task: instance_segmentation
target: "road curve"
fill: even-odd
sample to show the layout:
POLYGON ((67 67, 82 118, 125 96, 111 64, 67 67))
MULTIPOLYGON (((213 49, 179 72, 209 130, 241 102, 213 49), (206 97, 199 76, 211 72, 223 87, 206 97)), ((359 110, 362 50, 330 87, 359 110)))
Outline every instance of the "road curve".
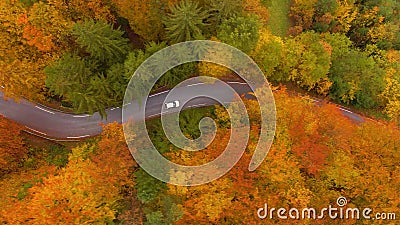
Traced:
MULTIPOLYGON (((111 108, 106 110, 107 115, 107 119, 102 119, 98 112, 92 115, 84 114, 78 115, 61 112, 47 107, 35 104, 23 99, 18 103, 11 99, 7 100, 4 99, 4 93, 0 91, 0 114, 7 118, 25 126, 27 131, 38 136, 59 140, 74 140, 94 136, 102 132, 101 124, 106 124, 114 122, 122 122, 122 111, 121 107, 111 108)), ((221 97, 226 102, 231 102, 235 97, 222 92, 223 88, 219 88, 220 84, 207 84, 194 80, 193 83, 186 83, 185 86, 177 87, 179 95, 174 97, 174 99, 182 101, 193 92, 214 93, 221 97)), ((163 108, 164 100, 168 94, 168 90, 157 94, 150 95, 147 101, 146 108, 146 118, 156 117, 164 113, 170 113, 174 110, 167 112, 163 108)), ((216 104, 216 101, 208 98, 200 97, 192 100, 186 104, 183 108, 189 108, 209 106, 216 104)), ((251 89, 245 84, 237 82, 227 82, 231 87, 235 89, 238 94, 248 93, 251 89)), ((130 103, 134 106, 138 104, 137 102, 130 103)))
MULTIPOLYGON (((0 114, 7 118, 25 126, 27 132, 44 138, 56 140, 76 140, 97 135, 102 131, 101 124, 106 124, 114 122, 122 123, 122 111, 121 107, 106 109, 107 119, 102 119, 98 112, 92 115, 84 114, 78 115, 61 112, 47 107, 35 104, 23 99, 18 103, 13 100, 4 100, 4 93, 0 90, 0 114)), ((182 86, 178 86, 173 99, 183 101, 194 92, 199 93, 212 93, 218 96, 226 103, 230 102, 236 97, 222 91, 225 89, 219 86, 222 84, 205 84, 195 79, 190 83, 186 83, 182 86)), ((146 108, 146 118, 150 118, 159 116, 163 113, 170 113, 174 110, 166 111, 163 107, 165 98, 167 97, 169 91, 165 91, 156 94, 150 95, 147 101, 146 108)), ((183 106, 183 109, 208 106, 217 104, 217 102, 209 98, 200 97, 191 100, 183 106)), ((226 82, 240 95, 250 92, 250 88, 247 84, 238 82, 226 82)), ((356 122, 360 122, 364 121, 361 116, 354 113, 344 108, 340 108, 343 114, 356 122)), ((139 103, 132 102, 128 104, 133 108, 139 103)), ((315 98, 313 101, 318 102, 315 98)))

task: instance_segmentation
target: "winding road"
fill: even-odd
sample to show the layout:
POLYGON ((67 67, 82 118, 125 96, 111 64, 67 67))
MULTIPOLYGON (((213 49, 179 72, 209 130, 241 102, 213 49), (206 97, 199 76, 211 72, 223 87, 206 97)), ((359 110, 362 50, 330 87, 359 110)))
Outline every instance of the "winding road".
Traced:
MULTIPOLYGON (((116 122, 122 123, 122 111, 121 107, 111 108, 106 110, 107 118, 103 119, 97 112, 92 115, 84 114, 79 115, 62 112, 40 105, 35 104, 23 99, 18 103, 11 99, 7 100, 3 99, 4 95, 0 88, 0 114, 7 118, 25 126, 27 132, 46 139, 61 141, 76 141, 85 138, 97 135, 102 131, 101 124, 116 122)), ((171 96, 174 100, 185 101, 187 97, 193 95, 193 93, 211 93, 218 96, 226 103, 231 102, 235 97, 229 93, 224 92, 224 88, 219 83, 211 84, 203 83, 194 79, 191 83, 183 83, 183 85, 176 87, 175 95, 171 96)), ((172 113, 178 109, 171 109, 167 112, 163 107, 164 103, 169 91, 165 91, 148 96, 146 107, 146 118, 150 118, 159 116, 163 113, 172 113)), ((215 100, 204 97, 199 97, 191 100, 181 108, 183 109, 201 107, 218 104, 215 100)), ((251 90, 247 84, 238 82, 227 82, 239 95, 246 94, 251 90)), ((360 116, 342 107, 340 109, 344 115, 356 122, 362 122, 365 120, 360 116)), ((138 106, 138 102, 132 102, 127 104, 134 110, 138 106)), ((319 102, 321 100, 315 99, 310 99, 315 102, 319 102)))

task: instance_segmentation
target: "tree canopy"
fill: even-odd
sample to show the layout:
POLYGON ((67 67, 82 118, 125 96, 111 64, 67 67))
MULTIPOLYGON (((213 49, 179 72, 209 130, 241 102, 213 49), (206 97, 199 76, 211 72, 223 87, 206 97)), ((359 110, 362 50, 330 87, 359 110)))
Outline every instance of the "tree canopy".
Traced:
POLYGON ((167 14, 163 22, 166 28, 166 39, 171 43, 178 43, 184 41, 188 41, 198 39, 203 36, 203 30, 206 25, 205 20, 211 15, 199 6, 198 2, 188 0, 184 0, 176 5, 170 7, 170 13, 167 14))

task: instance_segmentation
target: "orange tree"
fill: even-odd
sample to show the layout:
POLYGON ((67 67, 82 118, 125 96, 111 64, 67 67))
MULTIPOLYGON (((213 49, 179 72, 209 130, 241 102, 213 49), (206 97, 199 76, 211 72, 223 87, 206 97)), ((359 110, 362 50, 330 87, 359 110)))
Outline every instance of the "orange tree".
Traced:
POLYGON ((16 170, 27 155, 28 151, 20 134, 22 127, 15 123, 6 119, 2 116, 0 116, 0 173, 0 177, 6 174, 16 170))

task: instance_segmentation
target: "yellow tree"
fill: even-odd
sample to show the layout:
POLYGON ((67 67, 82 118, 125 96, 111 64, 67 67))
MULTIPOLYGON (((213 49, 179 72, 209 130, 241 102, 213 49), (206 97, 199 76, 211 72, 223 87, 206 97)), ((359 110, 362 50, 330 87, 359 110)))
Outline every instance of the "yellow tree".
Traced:
POLYGON ((0 3, 0 22, 5 25, 0 29, 0 65, 2 69, 0 72, 0 84, 6 88, 4 90, 7 96, 12 96, 17 98, 24 97, 33 100, 43 100, 45 93, 45 76, 42 70, 50 63, 58 57, 68 44, 65 41, 68 34, 71 23, 63 18, 54 7, 47 5, 42 2, 36 3, 26 11, 19 1, 11 1, 7 0, 0 3))
POLYGON ((357 7, 353 6, 355 5, 348 2, 350 1, 344 1, 340 0, 342 1, 338 1, 339 5, 333 16, 334 19, 337 23, 335 30, 341 32, 346 33, 351 29, 352 23, 356 18, 358 15, 358 11, 357 7))
MULTIPOLYGON (((73 149, 66 167, 49 176, 39 183, 29 189, 29 194, 21 201, 14 202, 14 212, 4 216, 7 222, 13 224, 20 224, 24 223, 31 224, 105 224, 117 219, 117 211, 122 208, 124 199, 131 197, 125 193, 132 193, 133 185, 132 169, 135 169, 135 164, 125 143, 121 125, 115 123, 105 127, 100 141, 97 146, 93 144, 84 144, 73 149)), ((129 206, 128 210, 133 210, 129 206)))
POLYGON ((102 172, 94 163, 89 160, 84 161, 79 159, 79 160, 68 163, 68 167, 57 176, 52 176, 43 181, 43 185, 39 185, 34 187, 30 190, 32 194, 31 199, 27 205, 28 213, 24 214, 28 216, 27 220, 31 220, 34 224, 71 224, 94 223, 104 223, 107 221, 112 221, 115 217, 115 205, 118 198, 118 192, 117 187, 106 181, 102 172))
POLYGON ((400 132, 396 125, 392 124, 385 125, 371 121, 367 121, 362 126, 358 126, 355 134, 355 138, 349 138, 349 143, 352 148, 350 154, 354 159, 354 167, 358 168, 357 172, 360 174, 352 182, 355 187, 346 191, 349 196, 355 196, 352 201, 360 207, 368 207, 382 210, 387 212, 396 211, 399 203, 399 194, 398 190, 400 186, 399 176, 396 172, 399 168, 397 163, 399 159, 398 148, 400 144, 400 132))
POLYGON ((165 12, 164 10, 168 8, 168 5, 172 5, 179 1, 175 0, 162 0, 158 1, 146 0, 141 1, 139 0, 112 0, 117 10, 119 15, 127 19, 133 31, 139 35, 147 41, 159 41, 164 35, 164 30, 161 18, 165 12))
POLYGON ((314 6, 317 2, 317 0, 294 0, 292 4, 291 9, 290 16, 293 17, 296 22, 296 25, 301 27, 304 29, 308 29, 312 27, 314 14, 315 14, 315 10, 314 6))
POLYGON ((58 171, 56 166, 43 164, 39 168, 30 170, 21 170, 16 173, 13 173, 6 177, 0 180, 0 193, 3 193, 0 196, 0 224, 21 224, 24 222, 28 222, 20 219, 21 215, 27 214, 26 202, 25 199, 29 198, 29 190, 32 186, 37 185, 47 177, 54 174, 58 171))
POLYGON ((394 50, 390 50, 385 54, 385 58, 383 60, 387 66, 385 78, 386 84, 385 88, 380 97, 386 105, 384 111, 389 117, 395 121, 398 121, 400 118, 400 63, 400 51, 394 50))
POLYGON ((40 52, 48 52, 55 54, 68 49, 70 44, 68 41, 68 37, 71 33, 74 22, 67 18, 55 7, 51 5, 39 2, 34 4, 29 9, 26 14, 20 17, 19 21, 24 28, 24 32, 23 36, 27 41, 28 45, 36 46, 40 52), (40 47, 46 44, 45 49, 40 47))
POLYGON ((267 24, 268 18, 269 18, 269 14, 268 9, 264 6, 262 5, 262 1, 260 0, 246 0, 248 1, 243 1, 244 10, 248 13, 250 14, 254 14, 258 16, 264 25, 267 24))
POLYGON ((19 26, 18 20, 26 11, 21 3, 18 1, 5 0, 0 2, 0 20, 1 24, 0 31, 0 59, 5 61, 5 58, 15 58, 24 51, 23 40, 22 35, 23 31, 23 27, 19 26))
POLYGON ((259 35, 259 39, 255 49, 251 52, 251 56, 260 67, 266 77, 268 78, 272 77, 275 80, 279 80, 279 78, 273 77, 276 67, 279 65, 282 59, 283 55, 284 44, 281 38, 275 36, 268 30, 261 30, 259 35))
POLYGON ((45 60, 47 57, 50 62, 53 59, 46 56, 42 59, 37 61, 30 59, 15 59, 11 62, 8 60, 0 61, 0 66, 3 68, 0 72, 0 81, 4 89, 6 96, 11 97, 18 99, 22 97, 26 98, 30 100, 43 100, 45 93, 43 90, 44 86, 44 82, 45 76, 43 72, 43 69, 47 63, 45 60))
POLYGON ((381 96, 386 103, 385 109, 384 110, 387 115, 392 119, 397 122, 400 118, 400 80, 399 82, 400 76, 400 72, 395 70, 394 68, 388 68, 387 71, 385 81, 386 79, 386 86, 381 96))
POLYGON ((132 156, 125 141, 125 138, 121 124, 115 123, 104 126, 100 142, 98 144, 98 154, 91 157, 92 161, 96 163, 103 171, 103 173, 116 182, 118 182, 118 186, 122 186, 124 185, 132 187, 133 185, 133 179, 131 175, 133 169, 137 169, 137 165, 132 156))
POLYGON ((232 197, 230 192, 232 185, 228 178, 221 178, 220 179, 204 185, 192 187, 170 187, 169 193, 178 196, 184 200, 184 202, 181 208, 184 212, 182 219, 177 222, 177 224, 210 223, 214 223, 218 221, 223 212, 229 208, 232 204, 232 197))
MULTIPOLYGON (((176 224, 213 223, 218 221, 224 210, 228 209, 231 204, 232 195, 231 194, 231 190, 232 184, 230 180, 224 177, 209 183, 198 186, 187 187, 181 186, 168 185, 168 193, 179 197, 183 201, 182 205, 183 217, 176 224)), ((187 166, 201 165, 213 160, 219 155, 229 141, 229 132, 223 131, 227 129, 218 129, 216 136, 216 141, 212 142, 207 148, 201 151, 193 152, 182 150, 172 152, 168 154, 172 161, 181 165, 189 165, 187 166)), ((190 180, 192 175, 182 173, 179 171, 171 171, 170 179, 181 179, 190 180)), ((204 171, 204 176, 208 176, 213 171, 204 171)))
MULTIPOLYGON (((2 25, 0 28, 0 65, 2 69, 0 72, 0 84, 5 87, 5 93, 9 96, 13 94, 20 95, 23 93, 29 96, 33 93, 24 93, 27 88, 25 88, 18 83, 25 83, 24 79, 21 79, 22 75, 17 73, 21 71, 15 71, 17 65, 9 65, 13 63, 18 64, 17 60, 26 51, 26 47, 24 45, 24 39, 22 38, 23 28, 19 25, 18 18, 26 12, 22 4, 17 1, 8 1, 0 1, 0 21, 2 25)), ((33 95, 37 95, 37 91, 35 90, 33 95)))
POLYGON ((72 20, 77 21, 85 19, 90 19, 101 20, 106 22, 111 22, 115 21, 115 17, 112 11, 113 7, 108 0, 86 0, 84 5, 81 0, 71 0, 67 1, 61 0, 48 0, 48 4, 55 7, 58 11, 62 13, 64 17, 72 20))

